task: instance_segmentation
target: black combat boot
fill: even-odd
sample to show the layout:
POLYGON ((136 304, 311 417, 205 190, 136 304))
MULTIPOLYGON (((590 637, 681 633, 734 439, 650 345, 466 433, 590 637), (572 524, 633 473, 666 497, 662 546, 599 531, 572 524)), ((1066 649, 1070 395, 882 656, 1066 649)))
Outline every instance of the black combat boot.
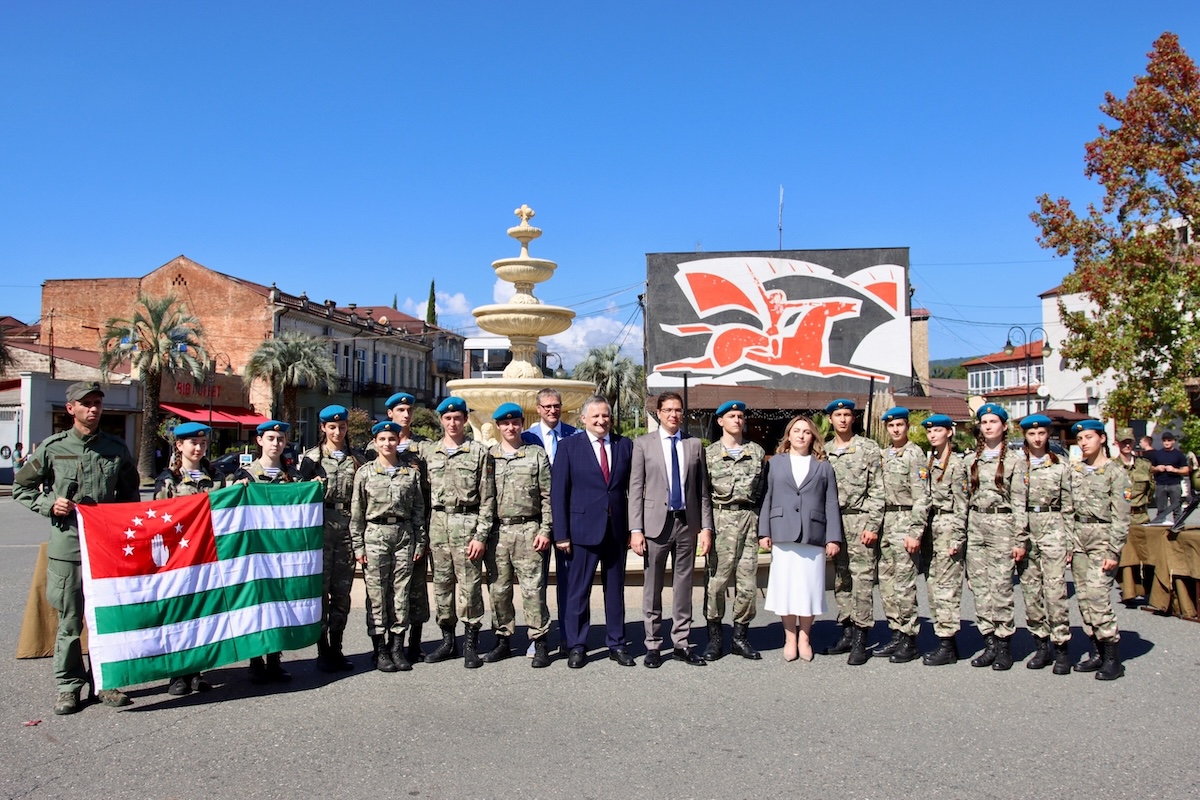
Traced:
POLYGON ((441 627, 442 633, 442 641, 435 650, 425 656, 425 663, 437 663, 458 656, 458 652, 455 634, 455 630, 453 625, 446 625, 441 627))
POLYGON ((867 645, 869 629, 865 628, 852 627, 852 640, 851 649, 847 660, 847 664, 853 666, 857 666, 865 664, 872 654, 867 645))
POLYGON ((328 657, 329 661, 334 667, 336 671, 352 671, 354 667, 353 663, 345 657, 343 650, 343 631, 331 631, 329 633, 329 650, 328 657))
POLYGON ((249 665, 249 682, 256 685, 266 684, 270 678, 267 676, 265 662, 262 656, 251 657, 249 665))
POLYGON ((958 657, 958 652, 954 637, 941 637, 939 640, 939 645, 937 649, 927 654, 923 658, 923 664, 929 666, 949 665, 957 663, 958 657))
POLYGON ((1051 664, 1053 657, 1050 651, 1051 646, 1047 638, 1038 637, 1034 637, 1036 649, 1033 655, 1026 664, 1027 669, 1040 670, 1051 664))
POLYGON ((534 641, 534 655, 531 664, 532 668, 541 668, 548 667, 551 662, 548 650, 548 644, 544 636, 534 641))
POLYGON ((1120 659, 1119 644, 1117 640, 1099 643, 1102 650, 1102 663, 1094 678, 1098 680, 1110 681, 1118 679, 1124 675, 1125 671, 1120 659))
POLYGON ((495 647, 483 656, 482 660, 487 663, 491 663, 509 658, 512 654, 510 647, 508 636, 501 634, 497 634, 495 647))
POLYGON ((1069 643, 1061 644, 1050 644, 1053 651, 1053 667, 1052 672, 1056 675, 1068 675, 1072 670, 1069 649, 1069 643))
POLYGON ((279 683, 283 683, 290 682, 292 678, 291 674, 282 666, 281 653, 272 653, 267 655, 266 660, 266 674, 269 680, 279 683))
POLYGON ((712 661, 719 660, 724 654, 722 625, 720 620, 710 620, 707 622, 708 642, 701 656, 707 661, 712 661))
POLYGON ((1001 637, 994 637, 996 645, 995 657, 991 666, 993 670, 1002 671, 1009 670, 1013 665, 1013 660, 1010 645, 1011 637, 1001 637))
POLYGON ((412 671, 412 665, 405 655, 404 638, 402 633, 398 635, 392 634, 389 639, 391 659, 395 667, 396 671, 412 671))
POLYGON ((319 671, 327 673, 337 671, 329 659, 329 650, 328 637, 326 632, 323 630, 317 643, 317 654, 316 665, 319 671))
POLYGON ((407 660, 414 664, 419 663, 425 660, 424 654, 421 649, 422 635, 422 623, 415 623, 410 626, 409 640, 409 644, 405 652, 407 660))
POLYGON ((1079 672, 1094 672, 1099 670, 1103 662, 1100 643, 1093 637, 1088 637, 1094 649, 1091 657, 1073 666, 1074 671, 1079 672))
POLYGON ((901 634, 902 640, 899 645, 889 657, 889 662, 894 663, 906 663, 915 659, 920 655, 915 642, 915 636, 905 634, 901 634))
POLYGON ((891 656, 901 646, 904 635, 898 630, 893 630, 891 639, 884 645, 875 651, 876 654, 882 656, 891 656))
POLYGON ((475 669, 481 667, 484 663, 477 654, 478 645, 479 629, 478 625, 468 625, 465 630, 463 651, 464 663, 464 667, 468 669, 475 669))
POLYGON ((752 660, 759 660, 763 657, 750 643, 748 637, 749 623, 733 623, 733 634, 731 652, 744 658, 752 660))
POLYGON ((985 635, 985 647, 983 651, 970 662, 972 667, 987 667, 992 665, 996 657, 996 637, 992 634, 985 635))
POLYGON ((375 668, 379 671, 390 673, 398 670, 392 658, 387 636, 380 634, 371 635, 373 646, 373 652, 375 668))
POLYGON ((823 651, 825 655, 837 655, 850 652, 854 639, 855 633, 855 628, 850 620, 848 620, 842 623, 843 627, 843 632, 840 639, 832 646, 828 647, 823 651))

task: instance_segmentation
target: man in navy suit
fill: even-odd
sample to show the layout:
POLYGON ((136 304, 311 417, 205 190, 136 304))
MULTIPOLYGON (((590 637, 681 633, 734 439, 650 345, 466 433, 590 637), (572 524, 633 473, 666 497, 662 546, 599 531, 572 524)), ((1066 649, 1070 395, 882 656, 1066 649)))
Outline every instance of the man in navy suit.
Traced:
POLYGON ((586 661, 586 642, 590 624, 590 597, 592 580, 598 563, 601 568, 606 624, 606 641, 610 658, 623 666, 636 665, 626 648, 624 637, 624 566, 629 537, 627 518, 627 498, 633 447, 630 439, 611 433, 611 407, 603 397, 595 396, 585 401, 581 414, 584 432, 560 441, 552 469, 551 494, 555 546, 566 562, 566 602, 561 615, 564 644, 569 649, 568 668, 581 668, 586 661))

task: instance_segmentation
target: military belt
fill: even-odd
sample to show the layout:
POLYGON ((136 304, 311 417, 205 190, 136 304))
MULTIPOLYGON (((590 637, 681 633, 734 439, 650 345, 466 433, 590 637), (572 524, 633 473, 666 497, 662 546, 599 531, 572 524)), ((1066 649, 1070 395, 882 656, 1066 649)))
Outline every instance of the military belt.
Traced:
POLYGON ((891 512, 910 511, 914 508, 912 505, 890 504, 885 504, 885 512, 891 512))
POLYGON ((510 525, 515 525, 524 524, 529 522, 540 521, 540 516, 517 516, 515 517, 500 517, 499 520, 501 524, 510 525))
POLYGON ((1062 510, 1060 505, 1046 505, 1044 506, 1030 506, 1026 508, 1029 513, 1041 513, 1058 512, 1062 510))
POLYGON ((479 508, 478 504, 474 505, 442 505, 434 506, 432 510, 450 513, 457 513, 476 512, 479 508))
POLYGON ((982 509, 974 507, 971 507, 969 511, 986 514, 1012 514, 1012 509, 1008 508, 992 507, 993 508, 982 509))
POLYGON ((1105 519, 1090 515, 1076 515, 1075 518, 1077 522, 1088 524, 1107 524, 1112 520, 1105 519))
POLYGON ((1131 506, 1131 513, 1140 513, 1145 512, 1148 506, 1146 505, 1142 505, 1138 506, 1131 506))
POLYGON ((405 517, 393 515, 389 515, 371 520, 369 521, 375 524, 382 524, 393 525, 407 520, 407 518, 405 517))
POLYGON ((954 510, 952 509, 943 509, 935 507, 934 506, 933 511, 934 516, 939 516, 943 515, 952 514, 954 510))
POLYGON ((340 511, 344 513, 349 513, 350 507, 350 502, 342 502, 324 501, 324 507, 326 508, 340 511))
POLYGON ((754 506, 752 503, 736 502, 731 502, 722 504, 718 503, 714 503, 714 508, 722 510, 753 510, 754 506))
POLYGON ((859 515, 868 513, 867 511, 860 509, 846 509, 841 512, 843 516, 852 515, 859 515))

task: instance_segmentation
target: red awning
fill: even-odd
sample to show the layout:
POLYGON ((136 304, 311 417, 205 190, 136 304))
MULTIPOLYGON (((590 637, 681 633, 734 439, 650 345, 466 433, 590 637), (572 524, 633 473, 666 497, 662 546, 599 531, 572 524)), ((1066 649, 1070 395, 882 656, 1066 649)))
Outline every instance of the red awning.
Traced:
POLYGON ((214 406, 210 409, 207 405, 203 405, 191 403, 160 403, 160 407, 164 412, 178 416, 186 420, 208 424, 211 417, 211 427, 220 427, 255 426, 267 421, 267 418, 258 415, 247 409, 235 407, 214 406))

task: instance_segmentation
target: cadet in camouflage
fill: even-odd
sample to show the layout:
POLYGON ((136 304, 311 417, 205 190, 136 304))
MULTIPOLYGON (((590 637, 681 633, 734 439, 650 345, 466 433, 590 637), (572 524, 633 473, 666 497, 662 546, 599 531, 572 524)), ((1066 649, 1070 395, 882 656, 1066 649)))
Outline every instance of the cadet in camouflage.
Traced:
POLYGON ((926 483, 929 500, 932 551, 927 573, 926 586, 935 633, 939 639, 939 648, 923 656, 923 664, 933 666, 955 664, 959 656, 954 637, 961 627, 961 606, 966 543, 967 503, 968 480, 964 460, 953 449, 954 422, 948 415, 931 415, 923 423, 932 448, 922 475, 926 483))
POLYGON ((1075 587, 1075 595, 1083 622, 1083 629, 1095 646, 1096 654, 1073 667, 1078 672, 1096 672, 1096 679, 1113 681, 1125 674, 1119 651, 1119 633, 1110 597, 1112 586, 1111 572, 1116 569, 1119 554, 1128 536, 1130 483, 1129 473, 1108 457, 1107 435, 1101 422, 1088 418, 1072 425, 1083 459, 1072 467, 1069 474, 1074 513, 1068 521, 1073 547, 1071 565, 1075 587))
POLYGON ((855 403, 847 399, 839 399, 828 404, 825 410, 833 426, 834 435, 825 445, 826 454, 835 472, 847 547, 840 550, 834 560, 835 572, 834 594, 837 606, 838 620, 844 627, 841 639, 833 646, 825 650, 825 654, 849 653, 847 664, 862 665, 870 656, 866 640, 873 625, 873 593, 879 556, 879 535, 883 522, 885 501, 881 473, 882 464, 880 448, 873 440, 853 433, 855 403))
POLYGON ((1118 462, 1128 472, 1131 484, 1130 501, 1130 524, 1145 525, 1151 520, 1148 511, 1154 505, 1154 478, 1150 461, 1143 456, 1134 455, 1134 436, 1132 428, 1127 427, 1120 430, 1118 435, 1120 454, 1118 462))
POLYGON ((766 462, 763 447, 744 439, 746 404, 733 399, 722 404, 716 411, 717 422, 722 431, 721 438, 709 445, 705 452, 710 481, 715 532, 713 545, 706 556, 704 606, 709 638, 703 658, 710 661, 719 659, 724 653, 722 626, 726 602, 726 592, 732 583, 734 593, 732 653, 757 661, 762 655, 750 644, 748 636, 749 625, 756 615, 758 556, 758 518, 764 485, 766 462))
POLYGON ((552 537, 549 460, 543 447, 522 442, 523 410, 515 403, 505 403, 492 414, 502 440, 490 449, 495 471, 496 503, 496 532, 489 540, 486 558, 487 578, 493 614, 493 628, 497 639, 494 649, 482 657, 485 662, 497 661, 511 656, 509 641, 515 632, 514 584, 519 583, 522 593, 523 609, 530 637, 534 644, 533 668, 542 668, 550 665, 546 636, 550 622, 541 554, 549 549, 552 537))

